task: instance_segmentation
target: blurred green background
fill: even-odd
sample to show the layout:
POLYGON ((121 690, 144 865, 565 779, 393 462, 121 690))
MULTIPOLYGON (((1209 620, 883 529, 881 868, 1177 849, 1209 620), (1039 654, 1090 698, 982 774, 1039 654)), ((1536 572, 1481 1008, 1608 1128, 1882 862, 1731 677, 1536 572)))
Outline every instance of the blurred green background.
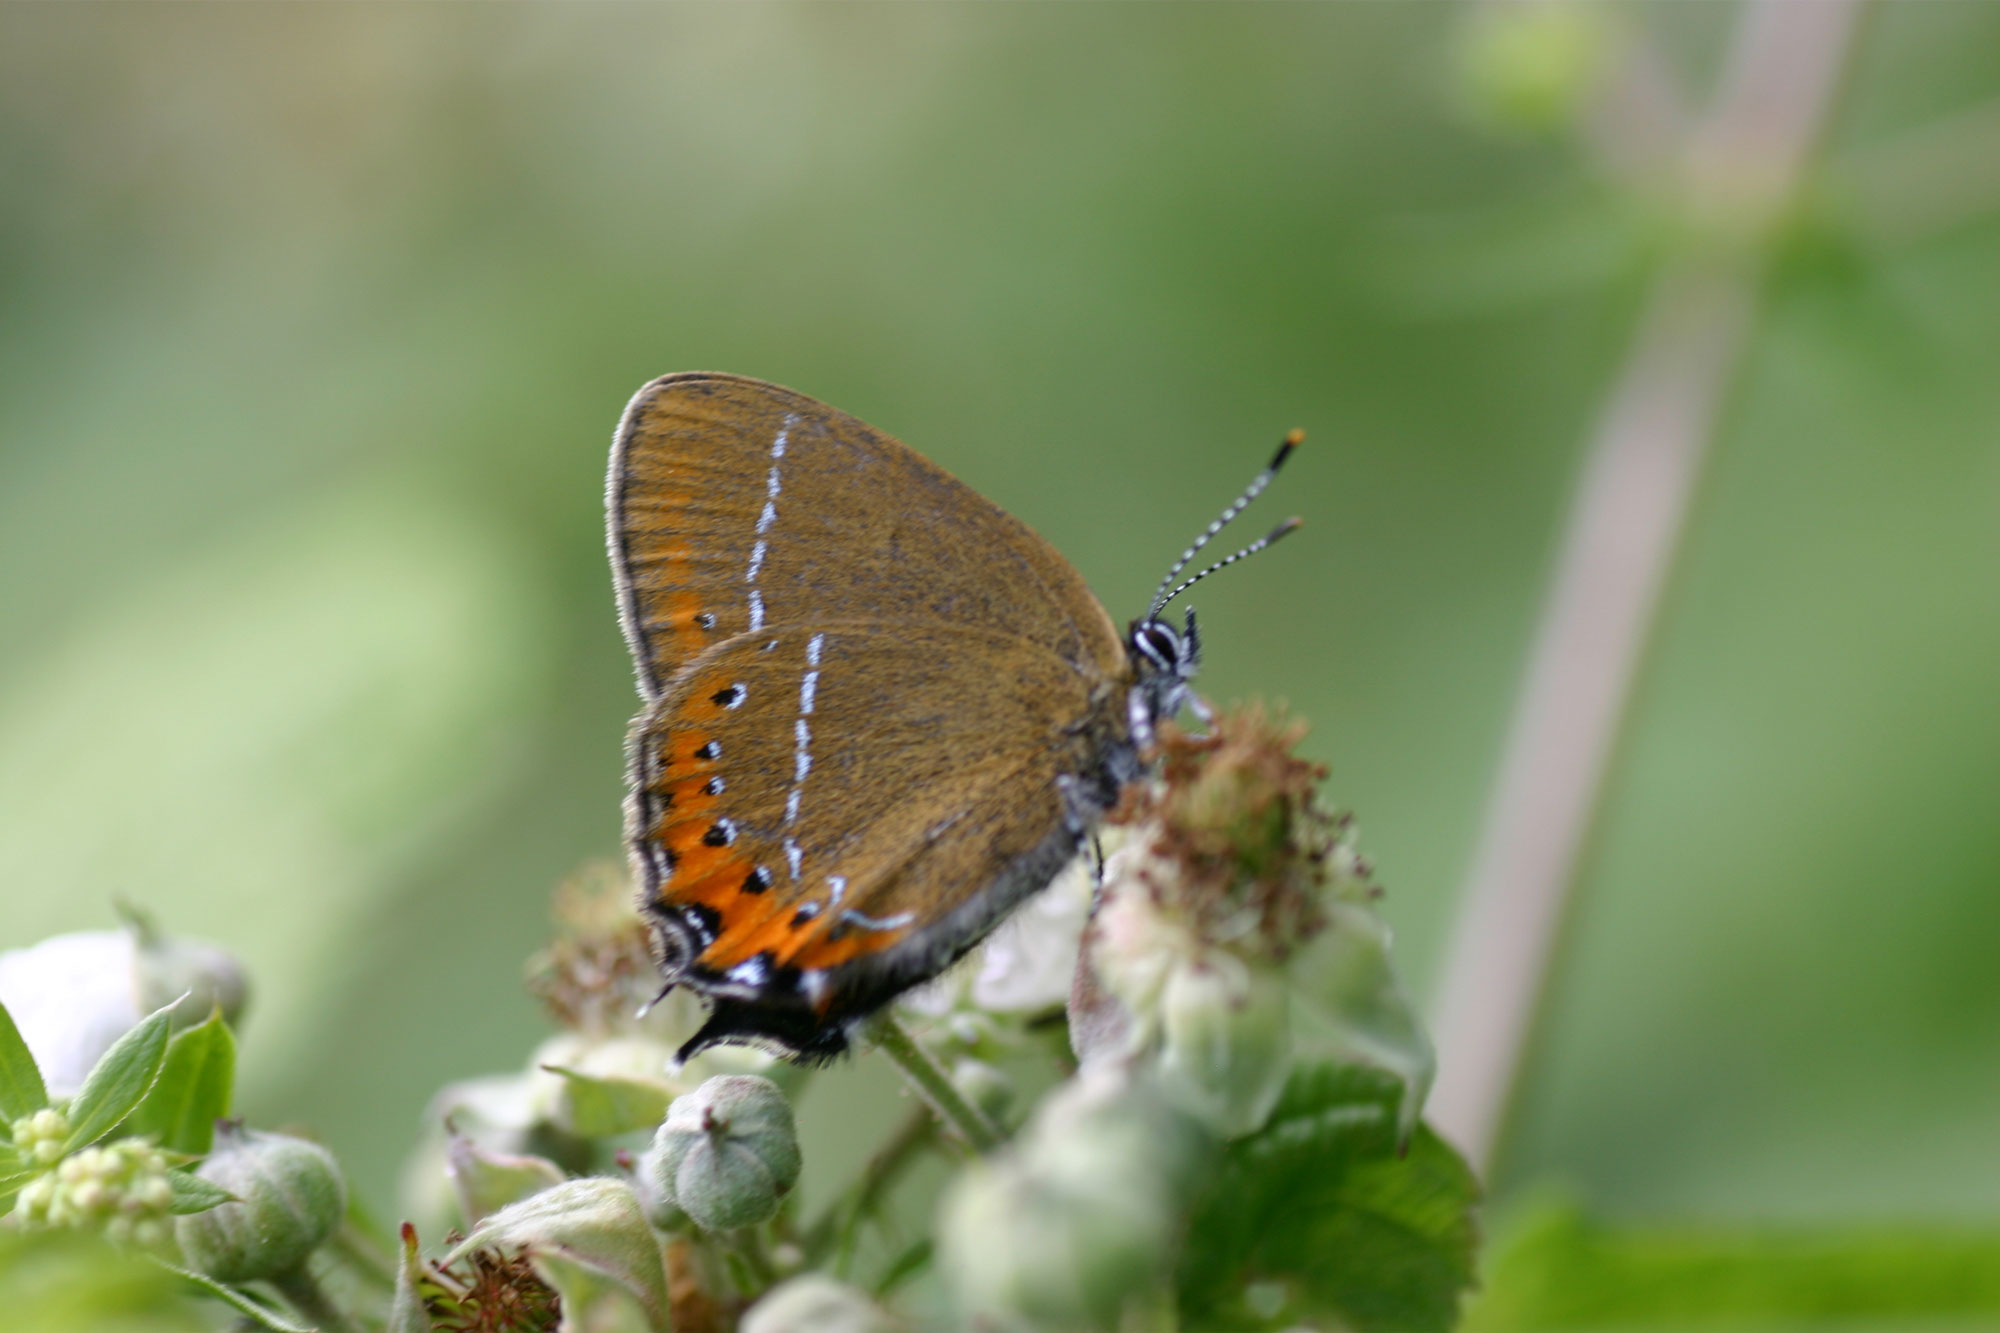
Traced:
MULTIPOLYGON (((384 1208, 428 1095, 444 1077, 516 1068, 544 1026, 518 983, 559 876, 617 850, 623 726, 636 705, 603 563, 600 490, 609 432, 634 388, 669 369, 722 368, 791 384, 896 433, 1029 522, 1075 560, 1119 620, 1292 425, 1312 438, 1265 507, 1309 519, 1286 547, 1202 589, 1211 697, 1290 700, 1379 865, 1411 985, 1431 992, 1583 447, 1673 228, 1641 194, 1608 185, 1563 135, 1532 135, 1465 63, 1471 11, 1450 5, 488 7, 8 6, 0 28, 0 947, 110 922, 116 895, 243 953, 258 987, 246 1033, 244 1109, 317 1129, 384 1208)), ((1829 186, 1778 240, 1764 313, 1711 455, 1618 756, 1497 1190, 1556 1180, 1612 1216, 1746 1220, 2000 1216, 2000 374, 2000 211, 1982 208, 1976 171, 1962 214, 1902 234, 1855 224, 1829 186)), ((1861 30, 1816 181, 1898 157, 1900 138, 2000 96, 2000 5, 1884 6, 1861 30)), ((1712 81, 1731 6, 1600 10, 1655 37, 1696 96, 1712 81)))

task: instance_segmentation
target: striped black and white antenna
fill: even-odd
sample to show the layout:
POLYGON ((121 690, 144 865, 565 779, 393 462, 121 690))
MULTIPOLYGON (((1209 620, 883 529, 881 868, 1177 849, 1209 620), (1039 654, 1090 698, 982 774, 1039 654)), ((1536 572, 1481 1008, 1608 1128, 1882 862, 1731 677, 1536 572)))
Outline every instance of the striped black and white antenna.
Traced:
POLYGON ((1304 430, 1295 429, 1286 435, 1271 460, 1243 491, 1182 554, 1162 580, 1144 618, 1153 620, 1165 606, 1196 583, 1227 566, 1263 550, 1302 525, 1302 519, 1295 516, 1287 519, 1265 536, 1174 586, 1174 581, 1201 550, 1263 492, 1290 455, 1304 440, 1304 430))

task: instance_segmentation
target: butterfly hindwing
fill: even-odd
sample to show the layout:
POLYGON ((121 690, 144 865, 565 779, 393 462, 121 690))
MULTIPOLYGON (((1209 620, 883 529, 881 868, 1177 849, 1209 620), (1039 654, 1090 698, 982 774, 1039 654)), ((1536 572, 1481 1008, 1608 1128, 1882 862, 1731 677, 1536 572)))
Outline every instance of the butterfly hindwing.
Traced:
POLYGON ((714 996, 717 1016, 703 1036, 760 1035, 800 1052, 839 1048, 843 1022, 969 948, 1018 898, 1046 883, 1075 850, 1077 833, 1065 790, 1107 803, 1118 777, 1097 770, 1116 749, 1114 690, 1092 682, 1061 657, 1001 632, 926 622, 828 619, 818 624, 776 626, 727 640, 686 663, 634 726, 628 832, 669 975, 714 996))

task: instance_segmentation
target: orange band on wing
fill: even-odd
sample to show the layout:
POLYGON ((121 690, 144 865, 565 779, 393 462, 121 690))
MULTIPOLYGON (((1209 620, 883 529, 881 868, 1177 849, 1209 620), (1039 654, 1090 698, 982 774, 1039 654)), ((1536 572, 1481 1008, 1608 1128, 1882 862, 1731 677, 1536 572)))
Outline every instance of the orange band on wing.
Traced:
MULTIPOLYGON (((879 931, 841 927, 837 918, 830 921, 822 915, 801 923, 797 919, 797 908, 791 905, 763 907, 751 895, 739 895, 734 903, 718 906, 724 925, 716 941, 700 956, 703 967, 723 972, 758 954, 769 953, 778 966, 809 970, 834 968, 860 957, 885 949, 903 937, 905 930, 879 931)), ((706 892, 707 883, 692 888, 706 892)))

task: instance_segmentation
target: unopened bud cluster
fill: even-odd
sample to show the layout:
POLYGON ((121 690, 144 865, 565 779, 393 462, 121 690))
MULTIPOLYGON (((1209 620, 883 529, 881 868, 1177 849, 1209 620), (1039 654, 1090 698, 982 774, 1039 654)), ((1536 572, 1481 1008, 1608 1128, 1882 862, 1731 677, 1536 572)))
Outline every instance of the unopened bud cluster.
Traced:
MULTIPOLYGON (((174 1196, 164 1153, 140 1139, 127 1139, 102 1146, 85 1148, 62 1159, 55 1168, 24 1185, 16 1203, 26 1223, 94 1230, 119 1243, 131 1243, 150 1248, 165 1245, 172 1233, 171 1208, 174 1196)), ((38 1136, 35 1150, 38 1158, 50 1139, 38 1136)), ((32 1119, 60 1114, 45 1110, 32 1119)))
POLYGON ((12 1121, 10 1128, 10 1137, 16 1149, 28 1162, 40 1167, 52 1166, 61 1158, 70 1130, 69 1122, 62 1111, 54 1107, 46 1107, 12 1121))

